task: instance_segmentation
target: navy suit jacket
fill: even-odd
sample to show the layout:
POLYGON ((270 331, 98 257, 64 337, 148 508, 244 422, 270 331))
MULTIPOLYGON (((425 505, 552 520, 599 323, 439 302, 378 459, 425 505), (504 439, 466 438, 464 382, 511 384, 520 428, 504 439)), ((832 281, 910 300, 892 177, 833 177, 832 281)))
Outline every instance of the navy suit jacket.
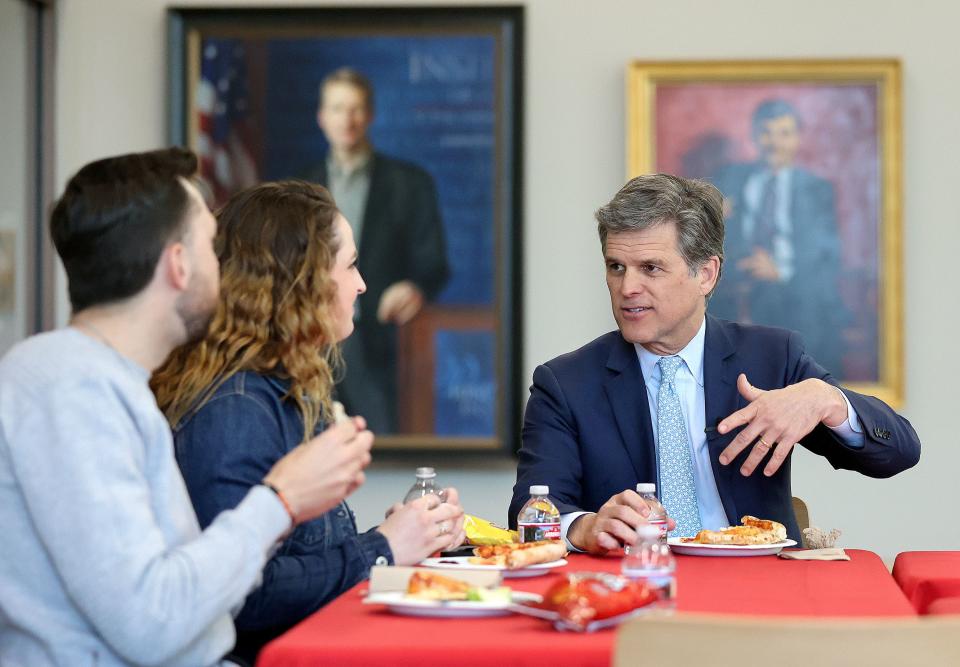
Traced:
MULTIPOLYGON (((598 510, 611 496, 657 478, 657 462, 645 383, 634 346, 615 330, 574 351, 536 368, 523 426, 523 442, 509 515, 512 527, 532 484, 546 484, 561 513, 598 510)), ((809 378, 819 378, 837 386, 837 382, 804 351, 798 335, 784 329, 736 324, 707 315, 704 362, 705 418, 708 429, 747 404, 736 388, 737 374, 745 372, 753 385, 762 389, 782 388, 809 378)), ((864 427, 865 445, 861 450, 848 447, 827 428, 820 424, 799 444, 824 457, 836 468, 855 470, 871 477, 888 477, 916 464, 920 453, 920 441, 910 423, 878 399, 843 389, 864 427)), ((724 510, 731 525, 740 524, 740 517, 747 514, 783 522, 791 538, 801 541, 792 506, 789 457, 772 477, 762 475, 763 462, 749 478, 738 473, 751 448, 725 467, 719 464, 719 455, 740 429, 721 436, 715 429, 706 435, 714 474, 724 510)))

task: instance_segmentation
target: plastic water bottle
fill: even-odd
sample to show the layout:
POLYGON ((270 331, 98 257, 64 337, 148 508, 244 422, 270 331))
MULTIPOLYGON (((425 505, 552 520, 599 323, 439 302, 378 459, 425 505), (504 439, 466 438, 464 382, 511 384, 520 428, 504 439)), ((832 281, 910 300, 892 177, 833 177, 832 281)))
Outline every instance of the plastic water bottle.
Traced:
POLYGON ((404 504, 430 494, 437 495, 443 503, 446 498, 445 490, 437 486, 435 469, 431 467, 418 467, 416 470, 416 480, 403 499, 404 504))
POLYGON ((545 485, 534 485, 529 488, 530 498, 521 510, 518 516, 518 529, 520 542, 530 542, 542 540, 561 540, 561 527, 559 511, 549 498, 549 487, 545 485))
POLYGON ((621 572, 624 576, 641 581, 657 596, 657 608, 671 611, 675 605, 676 580, 675 575, 675 559, 668 545, 660 542, 659 535, 659 528, 650 524, 642 524, 637 527, 638 541, 622 560, 621 572))
POLYGON ((648 523, 657 527, 660 532, 659 541, 663 544, 667 544, 668 530, 666 508, 661 504, 656 495, 656 485, 653 483, 638 483, 636 486, 636 491, 646 503, 650 509, 647 519, 648 523))

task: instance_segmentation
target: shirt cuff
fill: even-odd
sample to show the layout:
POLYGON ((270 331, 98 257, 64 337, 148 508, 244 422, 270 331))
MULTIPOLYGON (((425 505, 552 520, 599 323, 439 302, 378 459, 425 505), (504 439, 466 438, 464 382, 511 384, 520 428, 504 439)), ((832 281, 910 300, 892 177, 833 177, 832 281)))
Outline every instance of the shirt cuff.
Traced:
POLYGON ((794 274, 793 257, 789 247, 789 242, 778 244, 775 241, 775 246, 773 259, 779 274, 778 278, 780 282, 789 282, 792 278, 794 274))
MULTIPOLYGON (((243 517, 241 525, 252 534, 261 551, 263 559, 250 588, 251 592, 262 584, 262 567, 273 555, 279 546, 282 538, 290 531, 291 525, 290 517, 284 505, 273 491, 261 484, 252 487, 245 497, 234 511, 243 517)), ((237 618, 245 603, 245 599, 241 599, 230 611, 232 617, 237 618)))
POLYGON ((590 512, 578 511, 561 515, 561 534, 567 547, 570 551, 584 553, 584 551, 574 546, 567 537, 568 531, 573 522, 581 516, 590 512))
POLYGON ((256 485, 251 488, 247 495, 238 507, 254 515, 253 520, 247 519, 246 525, 255 532, 265 554, 291 529, 291 520, 289 514, 277 495, 267 487, 260 485, 256 485))
POLYGON ((865 444, 865 439, 863 433, 863 428, 856 411, 843 391, 838 388, 836 388, 843 398, 847 406, 847 419, 839 425, 834 427, 827 426, 846 446, 857 449, 863 448, 865 444))

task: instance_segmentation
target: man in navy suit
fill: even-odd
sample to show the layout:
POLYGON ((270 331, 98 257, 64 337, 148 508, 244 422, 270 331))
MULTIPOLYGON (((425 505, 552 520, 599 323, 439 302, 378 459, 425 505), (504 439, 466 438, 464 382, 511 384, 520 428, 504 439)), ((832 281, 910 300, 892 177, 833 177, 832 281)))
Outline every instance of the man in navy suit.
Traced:
POLYGON ((838 331, 851 319, 839 295, 840 244, 836 218, 834 185, 796 163, 801 143, 801 119, 792 105, 777 98, 759 103, 752 117, 752 133, 758 152, 758 161, 726 165, 711 180, 725 196, 727 277, 709 303, 710 314, 736 321, 785 327, 801 332, 809 352, 832 374, 842 374, 843 339, 838 331))
POLYGON ((683 515, 686 533, 738 524, 742 515, 750 514, 784 523, 792 539, 801 538, 791 505, 790 456, 795 442, 826 458, 836 468, 852 469, 873 477, 888 477, 916 464, 921 444, 911 425, 880 400, 844 389, 806 352, 798 334, 782 329, 733 323, 706 315, 707 300, 721 278, 724 226, 721 193, 711 184, 662 174, 635 177, 596 215, 614 316, 620 329, 536 368, 523 426, 523 442, 509 518, 513 524, 532 484, 546 484, 561 513, 563 534, 572 548, 599 554, 636 541, 635 527, 646 519, 648 508, 633 490, 637 482, 655 482, 671 516, 683 515))
POLYGON ((373 120, 373 87, 362 74, 349 68, 341 68, 328 75, 321 84, 317 122, 331 147, 326 160, 312 168, 305 178, 328 187, 357 239, 360 269, 367 284, 367 292, 359 299, 355 333, 342 346, 347 372, 338 386, 339 397, 351 413, 363 414, 372 430, 384 433, 397 432, 397 328, 413 319, 426 303, 436 298, 450 277, 446 245, 436 188, 430 175, 417 165, 374 151, 367 132, 373 120))

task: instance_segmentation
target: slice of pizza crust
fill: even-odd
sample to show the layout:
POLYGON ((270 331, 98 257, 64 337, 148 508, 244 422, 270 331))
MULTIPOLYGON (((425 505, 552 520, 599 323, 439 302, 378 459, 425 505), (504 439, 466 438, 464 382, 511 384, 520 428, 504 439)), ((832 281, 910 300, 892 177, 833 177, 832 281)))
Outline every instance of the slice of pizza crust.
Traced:
POLYGON ((409 580, 406 595, 413 598, 428 600, 466 600, 471 585, 457 579, 430 572, 416 571, 411 576, 409 580))
POLYGON ((756 527, 762 530, 772 532, 778 538, 774 541, 781 541, 787 539, 787 531, 783 524, 770 520, 759 519, 749 515, 741 517, 741 523, 747 526, 751 526, 756 527))
POLYGON ((743 546, 769 544, 786 540, 786 529, 784 525, 774 521, 761 519, 747 515, 740 519, 743 525, 725 528, 718 531, 702 530, 693 538, 683 538, 683 542, 690 543, 743 546))
POLYGON ((544 540, 542 541, 501 545, 481 546, 474 549, 475 556, 469 559, 470 564, 490 565, 515 569, 537 564, 550 562, 563 558, 568 553, 565 544, 558 540, 544 540))

